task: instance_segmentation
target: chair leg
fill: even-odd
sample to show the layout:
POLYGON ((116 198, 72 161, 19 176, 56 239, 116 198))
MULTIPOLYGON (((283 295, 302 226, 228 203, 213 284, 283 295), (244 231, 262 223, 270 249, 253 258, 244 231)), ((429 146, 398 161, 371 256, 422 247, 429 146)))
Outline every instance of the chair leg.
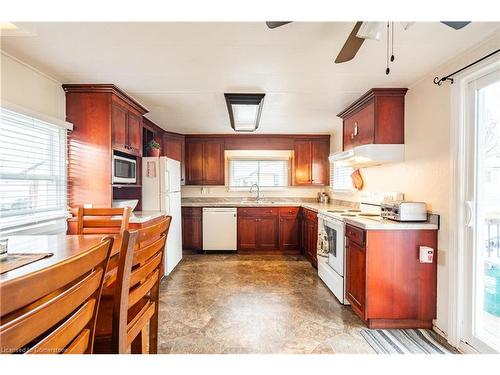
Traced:
POLYGON ((147 352, 147 340, 148 332, 146 326, 142 328, 142 329, 133 341, 132 340, 131 347, 131 354, 146 354, 147 352))
POLYGON ((158 350, 158 324, 159 302, 159 280, 153 288, 151 293, 155 306, 155 311, 149 322, 149 350, 150 354, 157 354, 158 350))
POLYGON ((157 309, 151 318, 151 319, 149 323, 149 353, 152 354, 157 354, 158 350, 158 311, 157 309))

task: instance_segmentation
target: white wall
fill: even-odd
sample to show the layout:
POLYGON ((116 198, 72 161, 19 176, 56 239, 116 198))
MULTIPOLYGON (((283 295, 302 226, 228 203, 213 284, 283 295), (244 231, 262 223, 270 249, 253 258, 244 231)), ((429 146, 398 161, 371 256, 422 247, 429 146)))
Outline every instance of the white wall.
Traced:
MULTIPOLYGON (((444 332, 448 332, 448 254, 454 250, 449 248, 449 237, 454 228, 449 228, 450 196, 450 154, 454 151, 450 149, 451 104, 451 85, 447 82, 439 87, 432 82, 435 76, 441 77, 458 69, 500 47, 500 38, 496 35, 476 48, 465 53, 449 62, 410 87, 405 99, 405 162, 361 169, 365 184, 364 190, 373 191, 392 191, 403 192, 407 200, 423 201, 427 203, 430 210, 441 215, 441 226, 438 238, 438 302, 436 326, 444 332)), ((332 149, 339 150, 341 145, 340 139, 342 123, 336 121, 333 135, 332 149)), ((356 199, 357 194, 347 197, 356 199)), ((342 194, 335 197, 341 198, 342 194)))
MULTIPOLYGON (((0 50, 0 97, 1 99, 34 112, 53 117, 61 120, 65 120, 65 95, 61 83, 30 66, 5 53, 0 50)), ((66 219, 61 220, 53 220, 46 222, 37 224, 29 228, 15 229, 15 232, 9 232, 9 235, 18 234, 43 234, 64 233, 66 229, 66 219)))
POLYGON ((9 102, 23 107, 33 111, 65 120, 65 95, 61 83, 30 66, 3 52, 0 53, 0 69, 1 73, 0 88, 0 98, 9 102))

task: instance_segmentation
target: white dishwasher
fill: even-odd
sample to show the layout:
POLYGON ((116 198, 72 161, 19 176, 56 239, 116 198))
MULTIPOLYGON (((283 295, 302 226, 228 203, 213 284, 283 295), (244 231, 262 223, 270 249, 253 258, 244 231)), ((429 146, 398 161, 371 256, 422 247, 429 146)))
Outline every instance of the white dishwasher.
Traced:
POLYGON ((202 223, 203 229, 203 251, 237 251, 237 208, 207 208, 209 207, 203 209, 203 219, 202 223))

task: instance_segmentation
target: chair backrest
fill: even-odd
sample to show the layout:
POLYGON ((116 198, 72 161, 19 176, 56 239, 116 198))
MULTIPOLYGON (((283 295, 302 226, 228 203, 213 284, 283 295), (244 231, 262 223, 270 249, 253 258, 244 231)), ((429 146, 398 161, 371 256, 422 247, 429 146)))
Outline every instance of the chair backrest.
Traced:
POLYGON ((77 217, 78 221, 77 226, 77 234, 122 234, 124 230, 128 229, 131 212, 131 207, 121 208, 90 208, 78 207, 77 212, 77 217))
POLYGON ((157 308, 154 296, 157 297, 165 246, 172 217, 168 216, 157 224, 131 232, 126 230, 123 235, 115 289, 113 314, 112 345, 114 353, 125 353, 132 340, 136 337, 140 330, 149 320, 157 308), (132 321, 128 324, 128 310, 145 297, 149 297, 147 302, 140 310, 132 321))
POLYGON ((67 260, 36 272, 0 284, 0 350, 4 353, 25 353, 74 354, 92 353, 95 323, 104 275, 113 244, 113 237, 105 237, 101 242, 89 250, 67 260))

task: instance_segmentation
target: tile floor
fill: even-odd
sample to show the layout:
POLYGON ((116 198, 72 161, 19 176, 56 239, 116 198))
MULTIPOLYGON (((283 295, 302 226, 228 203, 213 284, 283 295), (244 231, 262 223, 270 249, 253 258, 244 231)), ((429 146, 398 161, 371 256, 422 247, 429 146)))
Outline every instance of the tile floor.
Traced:
POLYGON ((316 270, 302 256, 202 255, 187 255, 170 276, 162 282, 160 300, 159 353, 166 353, 310 353, 317 354, 344 353, 373 353, 372 349, 360 335, 363 323, 349 308, 341 305, 317 276, 316 270))

